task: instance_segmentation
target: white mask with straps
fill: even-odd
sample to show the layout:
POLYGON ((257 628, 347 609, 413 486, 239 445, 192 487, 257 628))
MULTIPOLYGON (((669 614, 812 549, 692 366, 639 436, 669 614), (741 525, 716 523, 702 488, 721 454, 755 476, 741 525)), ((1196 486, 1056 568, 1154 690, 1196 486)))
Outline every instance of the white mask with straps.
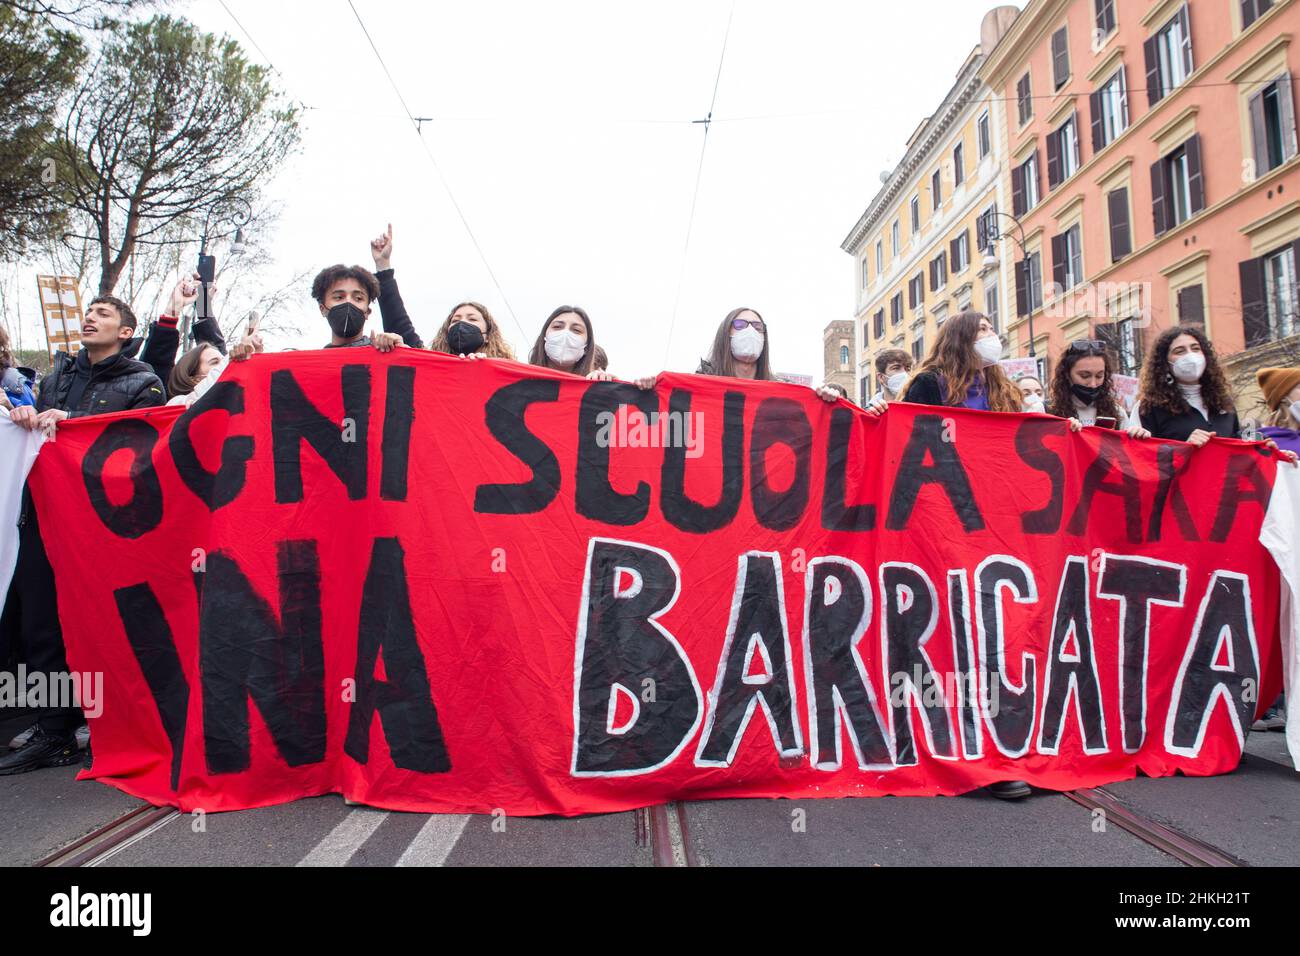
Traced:
POLYGON ((765 339, 764 334, 751 326, 731 334, 730 346, 733 357, 741 362, 753 362, 758 360, 762 353, 765 339))
POLYGON ((548 332, 545 338, 545 352, 552 361, 560 365, 573 365, 582 358, 586 350, 586 341, 571 330, 567 329, 548 332))
POLYGON ((1003 348, 1002 344, 998 336, 990 334, 976 340, 974 349, 983 367, 987 368, 995 364, 1001 359, 1003 348))

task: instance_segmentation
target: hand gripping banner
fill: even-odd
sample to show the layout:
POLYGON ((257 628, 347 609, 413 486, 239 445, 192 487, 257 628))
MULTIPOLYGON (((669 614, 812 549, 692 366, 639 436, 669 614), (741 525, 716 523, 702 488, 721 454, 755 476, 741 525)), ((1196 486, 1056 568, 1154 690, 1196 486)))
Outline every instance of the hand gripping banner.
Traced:
POLYGON ((31 480, 57 581, 71 668, 104 673, 103 714, 92 721, 95 778, 153 802, 211 811, 255 807, 333 791, 381 808, 421 811, 571 814, 621 810, 676 798, 951 795, 1006 778, 1061 790, 1147 775, 1224 773, 1238 764, 1245 728, 1279 690, 1279 570, 1258 540, 1279 465, 1263 447, 1223 440, 1196 451, 1092 427, 1074 435, 1060 419, 895 404, 879 421, 799 386, 666 374, 653 392, 497 361, 466 362, 431 352, 346 349, 259 356, 232 367, 197 405, 67 421, 39 455, 31 480))

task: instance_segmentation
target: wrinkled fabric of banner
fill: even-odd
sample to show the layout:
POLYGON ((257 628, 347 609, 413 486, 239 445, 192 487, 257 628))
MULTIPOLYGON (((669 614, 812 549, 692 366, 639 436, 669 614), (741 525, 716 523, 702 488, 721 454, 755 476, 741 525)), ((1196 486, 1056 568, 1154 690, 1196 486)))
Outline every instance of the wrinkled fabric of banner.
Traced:
POLYGON ((19 520, 23 491, 28 473, 36 459, 45 436, 38 431, 28 431, 11 423, 7 409, 0 408, 0 530, 0 583, 0 601, 7 592, 16 564, 18 544, 17 524, 19 520))
POLYGON ((1280 573, 1259 538, 1279 465, 1263 447, 1218 439, 1199 451, 1092 428, 1073 435, 1063 419, 896 405, 878 420, 798 386, 666 373, 652 392, 499 361, 466 362, 424 351, 327 350, 265 355, 234 365, 192 409, 166 408, 69 421, 40 455, 30 478, 54 566, 71 667, 104 673, 103 715, 93 721, 94 778, 155 803, 220 812, 332 792, 392 810, 562 815, 621 810, 679 798, 950 795, 1008 778, 1059 791, 1145 775, 1224 773, 1237 766, 1250 722, 1280 689, 1280 573))

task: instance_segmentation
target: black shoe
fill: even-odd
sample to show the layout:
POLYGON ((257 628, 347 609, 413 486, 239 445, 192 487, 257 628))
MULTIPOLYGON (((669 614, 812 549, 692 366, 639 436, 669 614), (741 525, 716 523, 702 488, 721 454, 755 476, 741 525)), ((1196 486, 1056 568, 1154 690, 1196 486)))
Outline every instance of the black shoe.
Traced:
POLYGON ((38 728, 25 745, 19 749, 0 757, 0 776, 19 774, 43 768, 65 766, 77 763, 81 756, 73 732, 61 735, 52 735, 38 728))
POLYGON ((91 744, 88 738, 84 749, 82 763, 83 769, 88 770, 92 769, 93 759, 91 744))
POLYGON ((1022 781, 1003 781, 986 787, 990 794, 1000 799, 1009 800, 1021 799, 1027 797, 1031 794, 1031 789, 1028 784, 1022 781))

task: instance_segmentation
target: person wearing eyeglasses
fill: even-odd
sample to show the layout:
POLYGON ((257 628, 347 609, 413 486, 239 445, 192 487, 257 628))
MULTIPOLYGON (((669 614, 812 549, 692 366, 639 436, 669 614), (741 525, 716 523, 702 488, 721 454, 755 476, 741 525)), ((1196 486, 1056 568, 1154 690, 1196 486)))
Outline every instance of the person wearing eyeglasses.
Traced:
MULTIPOLYGON (((1160 334, 1153 346, 1141 374, 1139 414, 1140 423, 1157 439, 1183 441, 1198 449, 1216 437, 1241 438, 1242 430, 1227 379, 1212 345, 1200 329, 1188 326, 1176 326, 1160 334)), ((1281 450, 1271 438, 1262 443, 1277 452, 1282 459, 1294 463, 1298 460, 1295 452, 1281 450)))
POLYGON ((1020 389, 1022 400, 1022 408, 1024 412, 1037 413, 1046 413, 1044 386, 1037 376, 1030 374, 1025 374, 1015 379, 1016 386, 1020 389))
POLYGON ((1069 419, 1072 431, 1098 425, 1123 431, 1132 438, 1143 439, 1151 437, 1151 433, 1136 422, 1130 422, 1127 414, 1117 399, 1113 384, 1114 364, 1111 354, 1104 342, 1096 340, 1080 340, 1072 343, 1059 359, 1052 380, 1050 400, 1046 407, 1047 413, 1069 419))

